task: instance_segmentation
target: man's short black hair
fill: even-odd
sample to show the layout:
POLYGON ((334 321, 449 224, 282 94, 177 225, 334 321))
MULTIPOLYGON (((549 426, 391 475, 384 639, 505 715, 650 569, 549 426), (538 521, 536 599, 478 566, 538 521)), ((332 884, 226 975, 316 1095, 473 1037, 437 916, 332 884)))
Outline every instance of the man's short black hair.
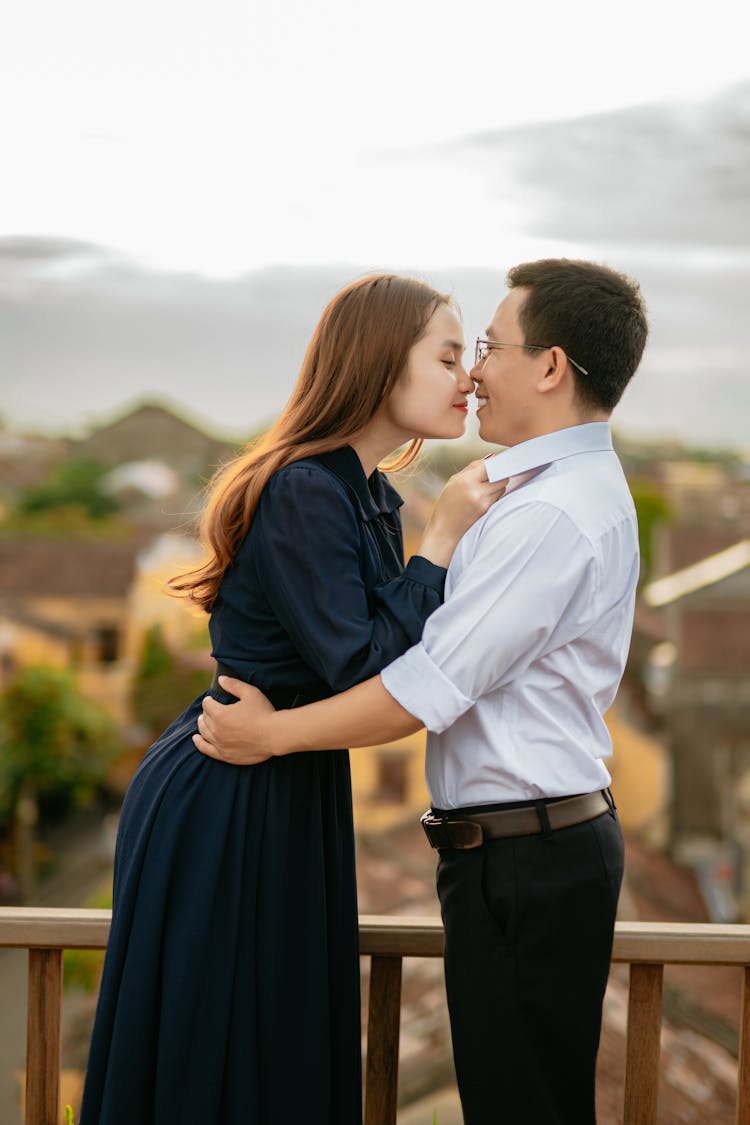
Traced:
POLYGON ((589 373, 585 376, 573 367, 578 399, 582 406, 611 412, 638 366, 645 346, 648 330, 645 305, 637 282, 605 266, 584 260, 545 259, 516 265, 507 273, 508 288, 523 288, 529 291, 517 315, 527 345, 559 346, 589 373))

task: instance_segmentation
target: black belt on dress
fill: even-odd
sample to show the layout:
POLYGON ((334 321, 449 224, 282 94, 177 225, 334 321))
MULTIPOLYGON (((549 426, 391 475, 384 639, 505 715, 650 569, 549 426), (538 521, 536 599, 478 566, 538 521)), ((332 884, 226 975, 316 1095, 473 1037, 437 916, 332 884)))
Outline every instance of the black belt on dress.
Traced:
MULTIPOLYGON (((277 688, 268 690, 261 689, 273 705, 276 710, 290 709, 316 701, 312 696, 306 696, 294 689, 277 688)), ((210 690, 214 693, 222 697, 226 703, 237 702, 237 697, 223 688, 218 682, 219 676, 224 676, 248 682, 245 677, 239 674, 233 669, 220 661, 216 661, 216 666, 210 690)))
POLYGON ((534 801, 525 806, 482 812, 462 813, 461 809, 439 814, 430 809, 422 816, 421 822, 432 848, 466 850, 479 847, 487 840, 506 837, 544 834, 591 820, 607 812, 614 814, 615 804, 608 789, 564 798, 534 801))

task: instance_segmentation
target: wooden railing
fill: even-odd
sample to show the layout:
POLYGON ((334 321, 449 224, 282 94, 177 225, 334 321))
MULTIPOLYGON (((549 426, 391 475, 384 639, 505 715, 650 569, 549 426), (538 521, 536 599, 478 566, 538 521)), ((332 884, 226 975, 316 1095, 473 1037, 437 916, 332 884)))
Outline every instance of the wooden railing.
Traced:
MULTIPOLYGON (((612 961, 631 965, 624 1102, 624 1125, 652 1125, 656 1122, 663 968, 665 964, 728 965, 743 967, 738 1068, 736 1125, 750 1125, 750 926, 701 924, 617 923, 612 961)), ((26 1125, 58 1125, 61 1048, 62 955, 65 948, 104 949, 111 923, 109 911, 60 909, 0 908, 0 946, 29 949, 28 1019, 26 1078, 26 1125)), ((402 957, 440 957, 444 948, 441 923, 428 919, 364 916, 360 918, 360 953, 371 958, 365 1112, 365 1125, 396 1125, 402 957)))

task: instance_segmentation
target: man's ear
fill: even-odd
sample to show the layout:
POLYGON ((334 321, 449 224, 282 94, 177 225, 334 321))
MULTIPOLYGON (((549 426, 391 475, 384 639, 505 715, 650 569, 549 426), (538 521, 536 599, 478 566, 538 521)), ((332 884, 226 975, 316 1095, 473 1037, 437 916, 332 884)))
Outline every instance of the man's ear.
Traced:
POLYGON ((545 353, 547 361, 544 373, 537 385, 537 390, 543 393, 547 393, 560 387, 567 377, 572 377, 566 353, 561 347, 553 346, 545 353))

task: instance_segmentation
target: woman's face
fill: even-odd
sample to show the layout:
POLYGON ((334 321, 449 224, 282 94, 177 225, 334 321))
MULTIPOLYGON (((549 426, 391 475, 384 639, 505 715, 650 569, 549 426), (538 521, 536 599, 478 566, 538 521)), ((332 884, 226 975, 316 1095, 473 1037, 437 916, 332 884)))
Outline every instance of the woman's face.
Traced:
POLYGON ((390 422, 410 437, 447 439, 461 436, 465 430, 468 412, 467 395, 473 391, 474 385, 463 364, 464 336, 461 323, 455 312, 447 305, 441 305, 432 316, 422 337, 411 349, 406 366, 385 404, 385 412, 390 422))

